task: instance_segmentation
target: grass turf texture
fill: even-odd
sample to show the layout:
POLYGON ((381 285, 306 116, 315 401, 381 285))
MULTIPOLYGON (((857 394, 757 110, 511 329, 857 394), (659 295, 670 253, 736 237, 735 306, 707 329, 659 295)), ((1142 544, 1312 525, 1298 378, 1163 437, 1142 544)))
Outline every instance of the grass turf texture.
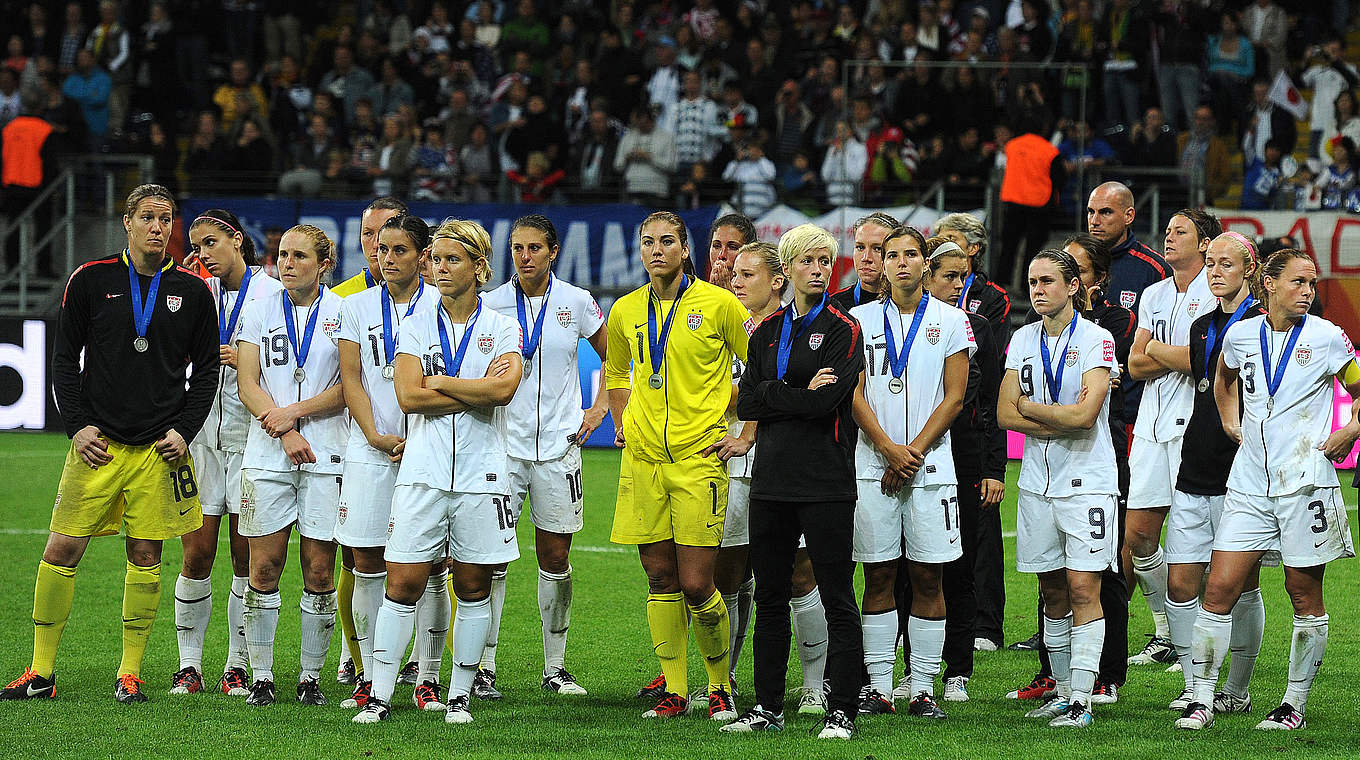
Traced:
MULTIPOLYGON (((1031 653, 977 653, 970 703, 944 703, 949 719, 928 725, 901 715, 860 719, 858 739, 848 744, 817 742, 810 733, 816 722, 796 715, 797 660, 791 659, 785 734, 724 736, 707 719, 645 720, 639 716, 649 705, 631 695, 659 672, 644 617, 645 580, 633 549, 608 543, 618 464, 617 451, 587 450, 584 459, 587 521, 573 551, 575 595, 567 664, 591 694, 581 699, 549 695, 539 689, 542 655, 531 525, 526 520, 520 533, 521 560, 511 565, 498 659, 498 685, 507 697, 499 702, 473 702, 473 725, 445 726, 441 714, 421 714, 410 705, 410 686, 398 686, 392 720, 376 726, 357 726, 338 705, 349 690, 333 681, 340 634, 333 641, 321 684, 332 705, 307 709, 296 703, 292 687, 298 660, 298 578, 295 538, 283 584, 284 601, 275 654, 280 703, 255 709, 217 692, 177 697, 165 693, 178 664, 173 617, 174 580, 181 564, 179 544, 167 542, 162 563, 162 603, 142 672, 151 703, 124 707, 111 698, 119 653, 124 554, 121 539, 94 539, 78 572, 74 609, 57 659, 58 699, 45 703, 0 703, 0 734, 11 738, 10 758, 77 757, 183 758, 192 756, 271 757, 504 757, 567 753, 573 757, 1036 757, 1109 756, 1225 758, 1250 754, 1298 757, 1355 757, 1360 751, 1354 706, 1359 702, 1360 604, 1351 591, 1360 579, 1355 560, 1337 561, 1329 571, 1330 646, 1308 706, 1308 728, 1296 733, 1253 731, 1253 725, 1277 704, 1286 683, 1291 615, 1278 568, 1263 571, 1268 627, 1253 685, 1254 713, 1221 717, 1211 730, 1198 734, 1175 731, 1166 703, 1182 689, 1181 676, 1156 666, 1133 667, 1118 704, 1098 707, 1096 724, 1077 736, 1022 717, 1028 706, 1001 697, 1034 674, 1038 659, 1031 653)), ((0 597, 0 678, 16 677, 28 663, 32 638, 30 618, 33 582, 67 441, 57 434, 0 433, 0 466, 5 474, 0 504, 0 548, 11 570, 0 597)), ((1003 512, 1007 533, 1007 642, 1025 638, 1035 631, 1035 578, 1013 572, 1016 469, 1013 462, 1003 512)), ((221 541, 215 577, 215 608, 205 653, 206 678, 214 684, 225 656, 225 611, 230 573, 225 540, 221 541)), ((1135 593, 1129 649, 1139 650, 1152 626, 1146 606, 1135 593)), ((751 665, 749 640, 738 671, 739 709, 750 706, 751 665)), ((702 679, 702 662, 690 646, 691 684, 702 679)), ((1355 491, 1344 488, 1353 511, 1355 491)))

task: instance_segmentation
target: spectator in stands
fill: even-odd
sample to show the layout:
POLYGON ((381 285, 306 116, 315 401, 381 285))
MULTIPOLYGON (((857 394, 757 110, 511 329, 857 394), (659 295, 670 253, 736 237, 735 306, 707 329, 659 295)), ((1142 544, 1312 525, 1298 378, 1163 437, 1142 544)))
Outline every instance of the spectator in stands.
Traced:
POLYGON ((346 120, 354 118, 355 107, 360 98, 367 97, 374 84, 374 80, 370 72, 355 65, 353 49, 345 45, 340 45, 335 48, 333 56, 333 68, 322 77, 319 88, 331 93, 338 103, 342 105, 346 120))
POLYGON ((1272 140, 1278 143, 1283 154, 1287 155, 1292 153, 1297 143, 1297 127, 1293 115, 1284 109, 1277 106, 1269 97, 1270 83, 1259 77, 1252 82, 1251 103, 1244 112, 1241 120, 1244 127, 1242 139, 1243 160, 1244 166, 1250 166, 1253 161, 1264 154, 1265 145, 1272 140))
POLYGON ((947 150, 945 164, 945 179, 950 185, 980 187, 989 180, 996 149, 994 144, 982 145, 978 127, 969 125, 962 128, 954 138, 953 145, 947 150))
POLYGON ((908 184, 914 179, 919 165, 920 156, 915 144, 898 127, 888 126, 872 137, 867 148, 870 155, 867 177, 864 186, 864 195, 867 202, 878 206, 899 205, 898 201, 904 199, 908 184))
POLYGON ((394 10, 392 0, 373 0, 372 11, 362 22, 363 30, 376 35, 381 41, 385 36, 387 55, 394 57, 399 56, 411 45, 412 30, 409 18, 402 12, 394 10))
MULTIPOLYGON (((874 101, 865 94, 856 96, 851 100, 850 111, 850 121, 847 125, 853 134, 854 138, 862 144, 867 142, 870 136, 880 130, 884 124, 874 109, 874 101)), ((823 114, 823 120, 831 119, 833 130, 838 129, 842 122, 842 116, 840 112, 828 112, 823 114)), ((834 130, 830 136, 834 138, 834 130)))
POLYGON ((677 111, 676 106, 680 92, 682 69, 676 62, 676 44, 674 39, 668 36, 662 36, 658 40, 654 50, 656 65, 646 84, 647 102, 656 114, 657 127, 663 131, 674 135, 677 123, 677 111))
POLYGON ((1266 143, 1261 154, 1255 155, 1248 166, 1245 175, 1240 206, 1243 210, 1265 210, 1275 208, 1280 189, 1285 179, 1281 164, 1283 154, 1282 147, 1278 141, 1272 139, 1266 143))
POLYGON ((28 28, 24 37, 25 48, 32 57, 44 56, 55 59, 60 53, 60 40, 57 31, 49 22, 48 11, 44 4, 37 2, 33 2, 28 5, 27 12, 28 28))
POLYGON ((180 155, 177 143, 159 122, 151 121, 147 131, 147 151, 152 155, 154 175, 175 195, 179 195, 179 184, 177 176, 180 155))
POLYGON ((377 149, 373 164, 369 169, 369 174, 372 179, 372 194, 379 197, 389 195, 404 196, 409 192, 410 178, 413 167, 411 161, 414 148, 411 131, 400 114, 389 114, 383 118, 382 134, 377 149))
POLYGON ((479 121, 470 103, 467 91, 460 88, 452 91, 448 98, 447 105, 441 110, 433 123, 427 123, 427 128, 441 130, 445 144, 457 147, 466 143, 473 125, 479 121))
POLYGON ((539 17, 534 0, 518 0, 516 17, 502 25, 499 42, 496 48, 506 55, 522 52, 526 52, 534 63, 533 72, 534 76, 542 76, 544 72, 542 64, 550 52, 551 32, 547 25, 539 17))
POLYGON ((488 83, 494 81, 499 67, 493 50, 478 40, 476 23, 466 18, 460 21, 458 39, 450 46, 446 43, 444 47, 453 60, 466 61, 478 80, 488 83))
POLYGON ((307 129, 314 98, 312 90, 302 79, 296 59, 288 54, 279 60, 277 74, 271 78, 268 94, 268 104, 269 126, 275 140, 281 145, 291 145, 307 129))
POLYGON ((1139 98, 1150 43, 1146 21, 1135 5, 1134 0, 1112 0, 1101 23, 1100 49, 1104 58, 1103 73, 1103 89, 1106 121, 1109 126, 1135 124, 1139 119, 1139 98))
POLYGON ((815 118, 810 109, 801 102, 799 84, 790 78, 785 81, 779 91, 778 101, 773 111, 771 122, 770 149, 771 158, 777 167, 791 163, 794 154, 805 147, 815 118))
POLYGON ((1118 162, 1115 151, 1106 140, 1093 134, 1088 123, 1084 120, 1075 122, 1059 146, 1059 152, 1069 179, 1061 194, 1060 205, 1065 210, 1075 210, 1080 195, 1085 195, 1084 189, 1078 186, 1078 172, 1082 173, 1089 179, 1089 170, 1094 167, 1103 166, 1118 162))
POLYGON ((927 51, 936 58, 947 57, 948 53, 949 34, 947 29, 941 24, 938 6, 934 0, 922 0, 918 7, 918 22, 915 38, 915 42, 918 47, 927 51))
POLYGON ((918 40, 918 27, 913 19, 905 19, 894 27, 896 33, 894 38, 890 40, 886 37, 879 43, 879 57, 888 62, 900 61, 909 63, 913 62, 921 50, 918 40))
POLYGON ((1272 0, 1255 0, 1242 11, 1241 24, 1251 43, 1265 53, 1266 61, 1257 61, 1258 74, 1268 70, 1269 76, 1272 80, 1277 73, 1283 70, 1287 62, 1285 50, 1288 22, 1286 11, 1272 0))
POLYGON ((758 141, 750 141, 737 147, 736 156, 724 169, 723 180, 736 185, 730 202, 741 214, 754 219, 768 211, 776 202, 775 180, 778 172, 774 163, 765 157, 763 149, 758 141))
POLYGON ((698 70, 702 78, 704 92, 708 97, 716 102, 723 101, 723 91, 726 86, 733 83, 739 83, 739 75, 735 69, 723 59, 717 50, 710 48, 704 55, 698 70))
MULTIPOLYGON (((502 30, 500 19, 494 13, 494 4, 485 0, 476 3, 477 39, 489 49, 495 49, 499 46, 502 30)), ((469 12, 473 11, 470 6, 469 12)))
POLYGON ((979 76, 978 71, 969 66, 954 71, 952 84, 948 87, 947 108, 945 119, 955 129, 970 126, 989 128, 997 119, 996 96, 979 76))
POLYGON ((782 202, 795 206, 804 206, 824 200, 818 171, 815 170, 806 152, 800 151, 794 154, 792 162, 781 170, 776 181, 776 189, 782 202))
POLYGON ((618 136, 610 123, 610 118, 604 110, 598 108, 590 112, 585 133, 578 143, 573 144, 570 161, 571 177, 583 191, 602 191, 613 187, 617 180, 614 167, 619 141, 618 136))
POLYGON ((1145 111, 1143 119, 1135 124, 1131 131, 1126 162, 1131 166, 1154 167, 1173 167, 1177 165, 1178 146, 1176 134, 1165 122, 1162 111, 1158 106, 1152 106, 1145 111))
POLYGON ((21 109, 21 101, 18 83, 18 78, 13 70, 6 68, 0 67, 0 129, 19 116, 21 109))
POLYGON ((831 91, 840 84, 838 58, 828 55, 821 58, 815 70, 803 79, 800 88, 803 102, 815 114, 826 113, 831 104, 831 91))
POLYGON ((510 168, 527 168, 527 158, 532 151, 542 151, 555 168, 566 163, 566 141, 562 128, 548 108, 546 98, 539 94, 529 95, 521 122, 509 130, 506 135, 505 152, 513 159, 515 166, 510 168))
POLYGON ((94 54, 96 64, 109 74, 111 82, 108 119, 110 131, 120 135, 126 123, 133 79, 132 47, 129 34, 118 17, 119 9, 118 4, 112 0, 103 0, 98 5, 99 21, 91 31, 86 41, 86 49, 94 54))
POLYGON ((742 76, 746 91, 753 100, 753 104, 763 119, 775 107, 771 94, 777 92, 781 82, 779 72, 770 65, 767 55, 767 47, 761 38, 753 38, 746 43, 746 65, 742 76))
POLYGON ((1322 151, 1330 158, 1337 140, 1344 135, 1360 145, 1360 116, 1357 112, 1357 104, 1354 92, 1350 90, 1343 90, 1334 100, 1336 132, 1324 135, 1322 151))
POLYGON ((1154 15, 1154 23, 1160 59, 1157 75, 1161 104, 1168 122, 1176 129, 1188 128, 1199 102, 1203 76, 1202 64, 1205 54, 1205 37, 1208 12, 1192 0, 1165 0, 1154 15))
POLYGON ((1082 118, 1080 111, 1082 93, 1091 83, 1090 73, 1098 63, 1098 28, 1092 0, 1076 0, 1075 12, 1060 22, 1054 60, 1083 65, 1081 69, 1069 69, 1062 72, 1062 89, 1061 114, 1069 118, 1082 118))
POLYGON ((64 26, 60 40, 58 60, 58 69, 64 75, 68 75, 76 69, 78 52, 84 49, 87 35, 87 29, 82 16, 82 4, 78 2, 67 2, 64 11, 64 26))
POLYGON ((1197 172, 1202 177, 1205 188, 1205 204, 1211 204, 1225 193, 1233 176, 1226 141, 1218 136, 1212 110, 1209 106, 1199 106, 1194 111, 1192 126, 1177 137, 1179 163, 1182 168, 1197 172))
POLYGON ((418 200, 431 201, 441 201, 450 199, 457 167, 457 159, 456 150, 446 142, 442 130, 437 127, 423 130, 421 143, 412 156, 412 172, 413 180, 412 197, 418 200))
POLYGON ((1315 183, 1321 194, 1321 208, 1332 210, 1346 208, 1348 196, 1357 186, 1357 172, 1354 164, 1356 156, 1356 144, 1351 138, 1343 136, 1334 143, 1332 151, 1332 163, 1322 170, 1315 183))
POLYGON ((1240 103, 1246 100, 1251 80, 1256 71, 1256 66, 1254 49, 1247 37, 1240 32, 1237 16, 1231 12, 1224 12, 1220 21, 1220 34, 1209 36, 1207 50, 1207 79, 1211 94, 1216 118, 1222 131, 1234 134, 1241 132, 1232 130, 1234 120, 1239 117, 1240 103))
POLYGON ((498 150, 500 162, 509 165, 509 157, 505 150, 508 133, 513 129, 524 125, 528 99, 528 87, 523 81, 515 81, 510 85, 505 97, 497 101, 488 112, 487 121, 498 150))
POLYGON ((1331 37, 1309 51, 1309 67, 1303 73, 1301 78, 1304 85, 1313 89, 1310 117, 1310 133, 1309 156, 1327 161, 1322 148, 1323 137, 1336 131, 1334 102, 1343 90, 1353 89, 1360 84, 1360 70, 1344 59, 1344 43, 1340 37, 1331 37))
POLYGON ((1032 61, 1047 61, 1054 51, 1054 37, 1049 25, 1049 6, 1042 0, 1021 0, 1020 6, 1021 10, 1022 22, 1014 27, 1019 45, 1019 51, 1023 60, 1032 61))
POLYGON ((226 161, 229 148, 227 142, 219 132, 215 111, 206 109, 198 114, 196 128, 189 141, 189 149, 185 159, 184 170, 189 179, 188 189, 191 195, 207 195, 213 192, 220 178, 220 173, 226 161))
POLYGON ((1041 250, 1047 241, 1050 219, 1049 211, 1065 178, 1058 151, 1045 136, 1049 125, 1037 113, 1028 116, 1019 128, 1019 134, 1004 145, 1005 166, 1000 193, 1002 204, 1002 241, 995 276, 999 282, 1013 284, 1012 290, 1023 291, 1017 272, 1025 272, 1030 259, 1041 250), (1022 240, 1025 248, 1021 253, 1022 240))
POLYGON ((611 76, 600 78, 599 83, 600 93, 606 98, 608 111, 613 118, 624 119, 637 107, 644 72, 640 59, 622 44, 622 36, 618 29, 608 26, 600 31, 599 49, 594 60, 595 71, 609 72, 611 76))
POLYGON ((622 137, 616 153, 614 167, 622 176, 625 192, 630 202, 645 205, 664 207, 669 200, 670 182, 676 168, 675 142, 672 134, 658 127, 656 119, 649 108, 639 108, 633 113, 632 126, 622 137))
POLYGON ((694 71, 698 69, 702 58, 702 50, 691 29, 686 26, 680 26, 675 29, 674 37, 676 41, 676 63, 683 71, 694 71))
POLYGON ((676 106, 676 152, 678 173, 683 176, 689 176, 689 167, 696 163, 707 163, 715 156, 719 143, 726 134, 724 123, 720 121, 718 105, 704 95, 700 74, 696 71, 689 71, 682 74, 683 97, 676 106))
MULTIPOLYGON (((147 21, 143 24, 137 46, 136 74, 137 100, 139 107, 152 112, 161 124, 173 124, 176 117, 176 96, 182 91, 175 63, 175 29, 166 4, 158 0, 151 3, 147 21)), ((166 178, 162 175, 158 175, 158 181, 166 178)))
POLYGON ((846 206, 858 204, 860 187, 867 168, 868 157, 866 147, 852 128, 844 120, 836 123, 833 137, 823 159, 820 176, 826 188, 827 202, 833 206, 846 206))
POLYGON ((285 55, 290 56, 296 61, 301 61, 303 54, 301 30, 301 16, 298 2, 266 2, 262 21, 266 61, 280 60, 285 55))
POLYGON ((561 169, 553 170, 547 156, 542 151, 534 151, 529 154, 526 160, 526 170, 524 174, 514 169, 507 171, 507 179, 515 187, 517 196, 516 200, 520 203, 544 203, 557 202, 556 196, 560 194, 556 187, 566 178, 566 172, 561 169))
POLYGON ((253 80, 250 64, 246 60, 237 58, 231 61, 230 68, 229 81, 220 85, 214 93, 212 100, 220 112, 223 129, 233 131, 241 120, 249 116, 263 116, 269 113, 269 107, 262 87, 253 80))
POLYGON ((368 96, 373 103, 376 115, 383 117, 396 113, 404 106, 414 105, 414 92, 411 85, 401 79, 395 61, 390 58, 385 58, 380 65, 381 78, 369 91, 368 96))
POLYGON ((232 175, 226 189, 230 193, 256 195, 272 190, 276 185, 273 178, 274 152, 258 117, 252 114, 241 118, 231 131, 226 159, 221 168, 232 175))
POLYGON ((490 142, 490 133, 486 125, 479 122, 473 126, 469 134, 469 140, 462 148, 459 154, 460 181, 464 202, 473 203, 490 203, 492 198, 491 189, 499 172, 499 162, 498 153, 490 142))
POLYGON ((753 127, 757 126, 759 122, 758 113, 754 105, 746 102, 740 82, 734 81, 725 85, 723 89, 723 108, 721 114, 721 120, 723 124, 731 124, 739 115, 743 117, 743 123, 753 127))
POLYGON ((53 135, 48 138, 54 151, 58 156, 88 150, 87 129, 80 106, 64 96, 59 75, 54 71, 49 71, 40 76, 39 103, 39 116, 53 127, 53 135))
POLYGON ((907 136, 918 142, 939 128, 940 115, 947 106, 947 98, 934 70, 922 64, 930 62, 934 58, 923 50, 916 58, 916 64, 900 86, 897 103, 898 112, 888 114, 889 121, 901 124, 907 136))
MULTIPOLYGON (((52 132, 52 127, 36 115, 41 107, 36 98, 25 96, 18 115, 0 128, 0 197, 3 201, 0 210, 8 220, 15 222, 37 197, 55 167, 52 146, 49 142, 52 132)), ((10 235, 6 251, 6 261, 9 271, 13 272, 20 264, 19 235, 10 235)), ((42 234, 50 225, 50 204, 41 204, 35 221, 37 234, 42 234)), ((43 256, 37 263, 39 277, 49 278, 54 276, 51 256, 43 256)), ((12 71, 0 75, 12 78, 12 71)))
POLYGON ((332 132, 329 123, 323 115, 314 114, 307 134, 294 141, 289 152, 288 169, 280 176, 278 187, 280 194, 307 197, 314 197, 320 192, 323 174, 331 152, 339 149, 339 144, 332 132))
POLYGON ((98 150, 109 133, 109 100, 113 82, 107 73, 96 64, 94 54, 83 48, 76 56, 76 69, 64 80, 62 93, 81 107, 91 150, 98 150))

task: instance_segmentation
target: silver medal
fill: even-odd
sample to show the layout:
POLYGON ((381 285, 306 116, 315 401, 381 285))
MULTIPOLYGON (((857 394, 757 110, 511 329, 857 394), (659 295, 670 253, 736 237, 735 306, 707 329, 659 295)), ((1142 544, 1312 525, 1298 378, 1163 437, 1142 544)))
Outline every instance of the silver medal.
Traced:
POLYGON ((147 338, 138 336, 133 342, 133 346, 134 350, 140 353, 143 353, 147 351, 149 347, 149 343, 147 338))
POLYGON ((1202 393, 1207 391, 1209 388, 1209 380, 1206 378, 1199 380, 1198 387, 1198 391, 1202 393))
POLYGON ((648 383, 650 388, 655 389, 660 389, 663 384, 663 378, 661 374, 657 373, 653 373, 650 377, 648 383))
POLYGON ((891 393, 896 394, 900 394, 904 389, 904 383, 902 379, 894 376, 888 381, 888 388, 891 393))
POLYGON ((532 371, 533 361, 531 357, 525 357, 523 360, 523 374, 526 378, 530 375, 532 371))
POLYGON ((299 367, 294 370, 293 377, 295 382, 300 384, 304 382, 306 377, 304 369, 299 367))
POLYGON ((1269 414, 1273 412, 1274 401, 1273 396, 1268 398, 1266 406, 1267 412, 1269 414))
POLYGON ((394 377, 394 366, 391 364, 386 364, 382 369, 382 377, 387 380, 392 380, 394 377))

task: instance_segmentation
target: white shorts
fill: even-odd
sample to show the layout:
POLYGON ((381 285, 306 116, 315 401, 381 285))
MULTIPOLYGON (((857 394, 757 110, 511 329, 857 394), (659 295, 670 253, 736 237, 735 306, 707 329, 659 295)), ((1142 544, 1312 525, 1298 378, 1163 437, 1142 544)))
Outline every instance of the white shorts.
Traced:
POLYGON ((1242 494, 1230 489, 1225 497, 1223 510, 1214 539, 1213 549, 1217 551, 1264 551, 1279 550, 1284 565, 1297 568, 1318 566, 1339 558, 1355 556, 1344 504, 1338 487, 1304 488, 1289 496, 1271 497, 1242 494))
POLYGON ((733 476, 729 480, 729 491, 723 532, 719 547, 737 547, 748 546, 750 542, 749 535, 750 491, 751 479, 733 476))
POLYGON ((239 513, 241 501, 241 465, 244 453, 224 451, 206 446, 191 443, 189 448, 195 467, 201 505, 204 516, 220 516, 239 513))
POLYGON ((1211 556, 1215 533, 1223 512, 1224 495, 1209 495, 1189 494, 1175 489, 1168 519, 1164 544, 1164 555, 1167 564, 1209 563, 1211 556))
POLYGON ((1128 499, 1128 509, 1168 508, 1172 505, 1174 485, 1179 475, 1183 437, 1161 443, 1135 435, 1129 457, 1130 484, 1128 499))
POLYGON ((1022 489, 1018 494, 1017 571, 1027 573, 1043 573, 1066 568, 1078 571, 1099 572, 1115 566, 1118 558, 1117 545, 1119 530, 1117 496, 1112 494, 1085 494, 1063 497, 1049 497, 1022 489))
POLYGON ((243 537, 257 537, 269 535, 284 529, 296 523, 300 536, 319 541, 334 541, 341 476, 297 470, 278 472, 244 468, 242 472, 242 487, 239 532, 243 537))
POLYGON ((512 497, 512 503, 517 523, 526 495, 530 503, 530 518, 534 526, 547 532, 562 534, 573 534, 583 529, 583 495, 580 447, 569 446, 567 452, 557 459, 544 461, 523 460, 508 456, 509 468, 508 478, 512 497))
POLYGON ((420 485, 397 485, 393 494, 392 511, 385 553, 387 562, 408 563, 433 562, 448 556, 465 564, 494 565, 515 560, 520 556, 515 531, 515 516, 510 496, 491 494, 460 494, 420 485))
POLYGON ((957 489, 953 484, 904 488, 892 496, 883 494, 878 480, 857 480, 858 496, 855 517, 852 560, 863 563, 893 561, 904 554, 908 560, 939 565, 962 557, 957 489))
POLYGON ((343 482, 340 492, 334 539, 343 546, 364 548, 383 547, 387 540, 393 493, 398 470, 398 464, 386 465, 368 462, 347 462, 344 466, 343 482))

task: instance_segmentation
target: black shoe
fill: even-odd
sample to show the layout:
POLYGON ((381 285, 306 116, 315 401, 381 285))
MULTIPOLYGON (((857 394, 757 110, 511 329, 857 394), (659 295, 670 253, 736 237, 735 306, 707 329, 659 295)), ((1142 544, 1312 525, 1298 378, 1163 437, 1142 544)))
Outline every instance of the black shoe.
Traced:
POLYGON ((338 683, 348 685, 355 685, 357 680, 357 668, 354 660, 345 660, 338 666, 336 679, 338 683))
POLYGON ((419 669, 418 663, 413 661, 405 664, 399 673, 397 680, 398 684, 415 685, 419 669))
POLYGON ((306 705, 323 706, 327 704, 327 700, 320 688, 317 678, 308 678, 298 683, 297 688, 297 694, 299 702, 306 705))
POLYGON ((641 689, 636 692, 635 697, 648 700, 659 700, 663 695, 668 694, 665 676, 663 674, 658 676, 641 689))
POLYGON ((943 719, 947 717, 945 713, 930 695, 924 693, 920 693, 913 698, 909 706, 908 713, 911 716, 932 719, 943 719))
POLYGON ((46 679, 27 667, 23 674, 0 690, 0 700, 55 699, 55 674, 46 679))
POLYGON ((496 671, 485 669, 479 669, 476 673, 471 691, 471 696, 483 700, 498 700, 503 698, 502 694, 496 687, 496 671))
POLYGON ((264 706, 273 704, 276 700, 274 682, 270 680, 256 680, 250 687, 248 696, 246 700, 246 705, 257 706, 264 706))
POLYGON ((375 723, 387 720, 390 716, 390 705, 377 698, 369 698, 361 711, 351 718, 351 722, 363 724, 375 723))
POLYGON ((827 714, 817 734, 818 739, 838 739, 849 740, 855 735, 855 725, 853 717, 843 710, 839 709, 833 709, 827 714))
POLYGON ((1037 632, 1026 640, 1011 643, 1007 648, 1010 651, 1037 651, 1042 645, 1042 632, 1037 632))
POLYGON ((868 688, 861 693, 858 709, 860 715, 894 714, 896 712, 894 704, 891 698, 872 688, 868 688))
POLYGON ((126 704, 148 702, 148 697, 141 689, 143 682, 135 676, 128 674, 124 674, 119 676, 115 683, 115 698, 118 702, 126 704))

